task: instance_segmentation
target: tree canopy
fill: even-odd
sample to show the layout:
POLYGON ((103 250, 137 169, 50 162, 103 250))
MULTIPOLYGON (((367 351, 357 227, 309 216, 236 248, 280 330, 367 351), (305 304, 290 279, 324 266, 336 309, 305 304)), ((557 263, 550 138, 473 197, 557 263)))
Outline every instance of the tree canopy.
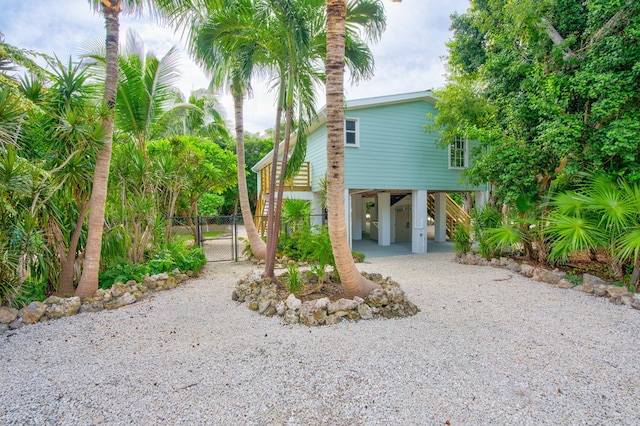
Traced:
POLYGON ((545 194, 553 183, 561 185, 582 172, 592 173, 599 172, 614 178, 625 176, 631 183, 640 181, 640 18, 637 2, 629 0, 591 0, 583 3, 570 0, 515 1, 505 0, 474 0, 466 13, 452 16, 453 39, 449 43, 448 71, 451 84, 439 92, 439 113, 431 127, 442 129, 442 144, 451 143, 458 135, 481 143, 473 165, 466 171, 466 178, 473 183, 491 182, 495 202, 513 202, 522 194, 533 197, 545 194))

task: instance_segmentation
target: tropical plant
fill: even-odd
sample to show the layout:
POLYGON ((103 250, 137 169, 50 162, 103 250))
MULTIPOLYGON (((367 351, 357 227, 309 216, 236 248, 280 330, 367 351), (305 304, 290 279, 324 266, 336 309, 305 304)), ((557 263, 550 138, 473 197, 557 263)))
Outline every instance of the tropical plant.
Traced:
POLYGON ((465 254, 471 250, 472 243, 470 233, 467 225, 462 223, 458 223, 454 231, 453 236, 454 247, 457 254, 465 254))
POLYGON ((611 272, 616 278, 622 279, 624 262, 631 262, 633 269, 630 285, 637 288, 639 271, 638 253, 640 252, 640 208, 640 187, 637 182, 632 184, 622 178, 616 182, 605 176, 597 175, 588 180, 576 190, 562 193, 554 198, 552 204, 554 208, 549 217, 550 224, 547 230, 549 236, 551 249, 548 259, 553 262, 565 262, 571 254, 603 248, 608 255, 611 272))
POLYGON ((288 289, 290 293, 294 294, 298 294, 302 288, 304 283, 301 274, 299 270, 299 265, 292 263, 287 266, 287 274, 285 280, 288 289))

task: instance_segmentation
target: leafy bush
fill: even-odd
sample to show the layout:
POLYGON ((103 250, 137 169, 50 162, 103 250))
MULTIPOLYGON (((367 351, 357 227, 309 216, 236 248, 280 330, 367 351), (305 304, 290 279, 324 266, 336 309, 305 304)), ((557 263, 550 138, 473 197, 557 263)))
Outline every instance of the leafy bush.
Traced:
POLYGON ((470 251, 472 243, 470 233, 467 226, 462 223, 458 223, 453 234, 453 238, 454 244, 455 249, 458 254, 465 254, 470 251))
POLYGON ((197 247, 189 247, 180 242, 173 242, 163 249, 158 251, 150 257, 148 261, 144 263, 132 263, 124 258, 120 258, 107 267, 99 276, 99 282, 100 288, 106 289, 112 286, 116 282, 125 282, 132 279, 138 282, 142 282, 147 274, 152 275, 172 271, 177 268, 182 271, 192 270, 197 273, 207 261, 202 249, 197 247))
POLYGON ((287 274, 284 278, 288 289, 291 294, 296 294, 302 289, 303 283, 299 269, 297 264, 293 263, 288 265, 287 270, 287 274))

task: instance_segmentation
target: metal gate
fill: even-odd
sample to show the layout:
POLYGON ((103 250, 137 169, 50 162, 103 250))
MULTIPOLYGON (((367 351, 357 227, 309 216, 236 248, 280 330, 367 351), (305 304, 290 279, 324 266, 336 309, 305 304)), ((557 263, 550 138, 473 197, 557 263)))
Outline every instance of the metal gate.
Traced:
POLYGON ((198 224, 196 237, 199 242, 200 247, 203 247, 208 261, 236 261, 238 257, 237 232, 237 220, 236 216, 198 216, 196 223, 198 224))
POLYGON ((173 217, 172 222, 174 234, 189 234, 193 236, 198 243, 198 246, 203 248, 208 262, 233 261, 237 261, 238 257, 238 234, 237 230, 238 220, 237 216, 197 216, 195 217, 173 217))

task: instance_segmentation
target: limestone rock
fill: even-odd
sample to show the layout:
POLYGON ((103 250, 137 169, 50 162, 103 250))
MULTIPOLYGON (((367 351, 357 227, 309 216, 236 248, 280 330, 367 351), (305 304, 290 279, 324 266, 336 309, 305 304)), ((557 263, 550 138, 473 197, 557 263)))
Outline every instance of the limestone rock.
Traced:
POLYGON ((18 316, 18 310, 14 308, 2 306, 1 308, 0 306, 0 324, 8 324, 15 320, 18 316))
POLYGON ((599 297, 603 297, 607 295, 607 286, 606 284, 602 284, 597 286, 593 288, 593 294, 594 294, 599 297))
POLYGON ((626 287, 622 287, 611 285, 606 288, 608 296, 614 299, 620 298, 620 297, 629 295, 629 291, 626 287))
POLYGON ((284 301, 280 301, 276 304, 275 308, 277 315, 281 316, 285 316, 284 315, 287 310, 287 307, 284 301))
POLYGON ((569 289, 573 288, 573 283, 568 280, 564 278, 562 279, 560 279, 556 285, 557 285, 557 287, 565 289, 569 289))
POLYGON ((9 330, 10 330, 9 324, 1 323, 0 324, 0 334, 1 334, 9 330))
POLYGON ((535 269, 533 266, 525 263, 524 263, 520 265, 521 273, 522 274, 528 277, 532 277, 535 269))
POLYGON ((47 304, 45 305, 50 305, 60 303, 61 300, 63 300, 59 297, 55 296, 51 296, 46 299, 45 299, 43 303, 47 304))
POLYGON ((116 282, 111 286, 110 290, 113 297, 116 298, 120 297, 128 291, 129 291, 129 286, 121 282, 116 282))
POLYGON ((367 296, 366 300, 370 305, 379 307, 385 305, 389 302, 389 298, 387 296, 386 292, 382 289, 376 289, 367 296))
POLYGON ((128 292, 125 293, 119 297, 117 297, 114 301, 113 307, 116 308, 132 304, 136 302, 136 298, 135 297, 132 293, 128 292))
POLYGON ((536 269, 535 274, 541 281, 554 285, 558 284, 560 280, 564 278, 566 275, 565 273, 558 270, 551 271, 543 268, 536 269))
POLYGON ((594 290, 592 286, 586 286, 583 284, 581 284, 576 286, 575 285, 574 290, 575 290, 590 294, 593 293, 593 289, 594 290))
POLYGON ((328 325, 333 325, 338 323, 341 322, 342 318, 340 316, 333 314, 327 316, 326 321, 325 323, 328 325))
POLYGON ((20 310, 19 315, 21 317, 24 324, 32 324, 36 323, 45 315, 47 307, 44 303, 36 301, 32 302, 26 307, 20 310))
POLYGON ((299 317, 298 312, 290 309, 285 312, 284 316, 283 321, 288 324, 297 324, 299 321, 299 317))
POLYGON ((79 310, 79 313, 83 313, 98 312, 104 310, 104 302, 100 301, 91 301, 89 302, 85 301, 81 306, 79 310))
POLYGON ((329 298, 324 297, 317 300, 316 301, 316 309, 319 309, 326 310, 330 302, 329 298))
POLYGON ((359 306, 358 307, 358 312, 361 318, 364 320, 372 319, 373 317, 373 311, 371 307, 365 303, 364 303, 359 306))
POLYGON ((596 276, 586 273, 582 275, 583 281, 583 285, 588 285, 594 287, 605 284, 609 284, 607 282, 603 280, 596 276))
POLYGON ((287 297, 285 303, 288 309, 293 310, 299 310, 302 304, 301 300, 297 299, 295 295, 291 294, 287 297))
POLYGON ((355 296, 352 300, 358 304, 358 306, 364 303, 365 302, 364 299, 358 296, 355 296))
POLYGON ((327 316, 327 312, 325 309, 319 308, 315 307, 317 308, 313 311, 313 316, 318 325, 324 324, 326 320, 327 316))
POLYGON ((258 302, 258 312, 263 315, 268 316, 273 316, 276 312, 273 301, 273 299, 266 297, 261 297, 258 302))
POLYGON ((394 287, 386 291, 389 300, 394 303, 401 303, 404 301, 405 295, 404 291, 399 287, 394 287))
MULTIPOLYGON (((47 317, 51 319, 56 319, 67 316, 71 316, 77 314, 79 310, 81 305, 81 301, 79 297, 71 297, 73 298, 58 299, 57 303, 49 304, 48 305, 46 312, 47 317)), ((46 299, 48 300, 52 298, 46 299)))
POLYGON ((10 329, 13 330, 19 329, 20 328, 24 326, 24 324, 20 318, 15 319, 15 320, 8 324, 10 329))
POLYGON ((319 324, 315 317, 314 314, 316 310, 314 301, 307 301, 302 304, 299 315, 300 319, 300 323, 309 326, 315 326, 319 324))
MULTIPOLYGON (((327 307, 328 313, 330 314, 335 313, 339 311, 348 311, 353 309, 357 309, 358 305, 356 301, 348 299, 342 298, 334 302, 330 302, 327 307)), ((378 290, 380 291, 384 294, 384 290, 378 290)))

